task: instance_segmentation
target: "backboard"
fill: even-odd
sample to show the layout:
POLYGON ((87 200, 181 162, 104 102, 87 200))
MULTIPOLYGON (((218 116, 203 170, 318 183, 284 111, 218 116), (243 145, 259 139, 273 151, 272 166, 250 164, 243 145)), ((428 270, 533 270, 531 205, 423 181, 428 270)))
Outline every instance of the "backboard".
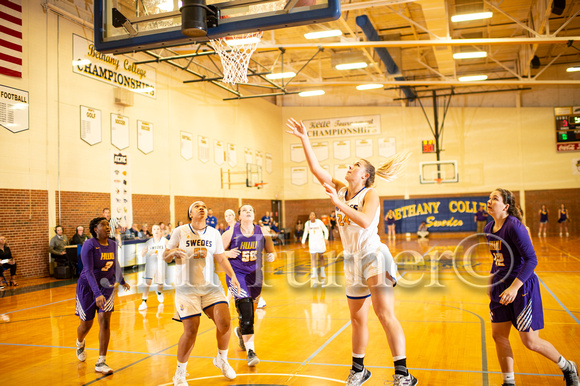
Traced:
POLYGON ((420 184, 453 183, 458 183, 457 161, 433 161, 431 162, 420 162, 420 184))
POLYGON ((259 187, 263 186, 262 173, 262 168, 259 164, 246 163, 246 187, 259 187))
POLYGON ((163 0, 95 0, 94 24, 95 28, 95 47, 98 51, 106 53, 120 53, 195 43, 204 43, 212 39, 246 33, 277 29, 336 20, 340 15, 340 0, 182 0, 163 0), (184 29, 190 36, 185 35, 182 31, 182 12, 186 21, 184 29), (204 25, 198 29, 188 27, 191 23, 204 25))

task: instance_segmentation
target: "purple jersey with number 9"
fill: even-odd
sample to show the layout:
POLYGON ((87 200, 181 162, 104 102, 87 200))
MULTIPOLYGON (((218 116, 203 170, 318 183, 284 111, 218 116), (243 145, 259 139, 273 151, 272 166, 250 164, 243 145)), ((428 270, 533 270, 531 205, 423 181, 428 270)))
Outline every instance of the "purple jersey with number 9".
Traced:
POLYGON ((116 273, 119 269, 119 281, 123 284, 122 276, 117 258, 117 243, 108 238, 108 245, 104 246, 99 243, 95 237, 86 241, 83 245, 81 252, 81 257, 83 265, 83 269, 79 278, 79 282, 87 282, 96 298, 101 295, 104 289, 109 289, 113 287, 116 281, 116 273))
POLYGON ((230 249, 238 248, 240 250, 240 254, 234 259, 229 260, 230 263, 235 272, 250 273, 262 268, 262 253, 264 246, 264 237, 260 225, 254 225, 254 231, 252 235, 248 237, 244 236, 241 231, 239 222, 235 224, 231 242, 230 243, 230 249))

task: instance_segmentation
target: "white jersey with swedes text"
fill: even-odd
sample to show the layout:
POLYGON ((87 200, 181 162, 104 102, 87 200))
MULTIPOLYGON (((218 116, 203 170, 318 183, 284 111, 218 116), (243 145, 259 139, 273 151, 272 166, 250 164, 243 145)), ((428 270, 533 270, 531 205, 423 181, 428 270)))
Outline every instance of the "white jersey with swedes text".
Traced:
POLYGON ((308 236, 309 242, 309 253, 322 253, 326 252, 326 242, 324 241, 328 239, 328 230, 325 225, 320 219, 316 219, 313 223, 309 220, 305 223, 304 232, 302 240, 303 244, 308 236))
POLYGON ((221 287, 221 283, 215 271, 214 255, 224 253, 223 245, 221 235, 214 227, 207 226, 201 231, 195 232, 189 223, 175 228, 171 237, 167 245, 167 249, 181 248, 187 255, 187 259, 183 259, 181 264, 176 264, 176 293, 189 293, 202 295, 211 288, 221 287))
MULTIPOLYGON (((378 226, 380 215, 380 206, 378 206, 372 221, 368 228, 363 228, 352 221, 341 211, 337 207, 336 214, 337 222, 345 254, 356 255, 363 255, 380 247, 381 241, 378 232, 378 226)), ((346 186, 338 191, 338 198, 350 207, 358 211, 362 209, 364 197, 372 188, 363 188, 351 199, 347 201, 346 196, 348 190, 346 186)))
POLYGON ((154 279, 158 283, 163 283, 167 267, 167 263, 163 259, 163 255, 168 241, 165 237, 161 237, 157 242, 152 238, 145 243, 145 247, 147 250, 145 257, 146 262, 145 273, 145 279, 154 279))

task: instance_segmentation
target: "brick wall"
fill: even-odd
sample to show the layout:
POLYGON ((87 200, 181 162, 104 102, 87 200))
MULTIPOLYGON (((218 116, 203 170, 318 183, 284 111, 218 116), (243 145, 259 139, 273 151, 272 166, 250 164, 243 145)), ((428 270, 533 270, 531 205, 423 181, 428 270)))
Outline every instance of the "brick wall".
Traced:
POLYGON ((147 223, 150 231, 153 224, 163 222, 167 225, 170 221, 170 196, 166 195, 156 195, 134 194, 132 195, 133 215, 133 222, 138 224, 140 230, 143 224, 147 223))
MULTIPOLYGON (((254 209, 255 213, 255 221, 258 222, 266 213, 266 211, 270 212, 272 211, 271 204, 271 200, 257 199, 242 199, 242 205, 247 204, 251 205, 254 209)), ((237 214, 238 207, 233 208, 237 214)), ((278 219, 274 219, 279 222, 279 217, 278 219)))
POLYGON ((292 229, 292 234, 294 237, 295 226, 298 220, 302 220, 303 225, 309 218, 309 214, 314 211, 319 219, 323 215, 331 216, 329 215, 335 208, 330 199, 313 199, 311 200, 286 200, 284 203, 285 223, 284 227, 292 229))
POLYGON ((77 226, 83 226, 87 235, 89 232, 89 224, 92 219, 96 217, 102 216, 102 210, 106 207, 110 207, 110 193, 104 193, 82 192, 68 191, 60 191, 60 219, 59 216, 59 194, 55 191, 55 199, 57 224, 62 225, 64 233, 70 240, 75 233, 77 226))
POLYGON ((548 235, 556 236, 559 234, 558 211, 561 204, 565 205, 569 212, 569 216, 573 221, 568 223, 568 229, 570 233, 577 235, 579 232, 577 222, 580 217, 580 189, 560 189, 556 190, 545 190, 525 191, 526 202, 525 211, 526 224, 530 229, 532 235, 537 235, 539 228, 539 211, 543 203, 549 209, 548 235))
POLYGON ((24 277, 39 277, 48 276, 48 242, 47 238, 48 218, 48 192, 43 190, 32 190, 0 189, 0 235, 5 236, 13 256, 17 263, 17 275, 24 277))

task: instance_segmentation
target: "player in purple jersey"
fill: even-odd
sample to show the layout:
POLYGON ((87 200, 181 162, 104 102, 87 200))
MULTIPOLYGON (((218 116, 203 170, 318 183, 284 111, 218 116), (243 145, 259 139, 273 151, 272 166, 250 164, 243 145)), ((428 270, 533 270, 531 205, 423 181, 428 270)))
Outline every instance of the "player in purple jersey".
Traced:
POLYGON ((378 224, 380 217, 380 206, 379 195, 373 187, 376 175, 386 181, 391 181, 399 175, 408 156, 400 153, 389 158, 377 169, 366 160, 360 159, 350 166, 345 176, 345 182, 333 178, 319 163, 311 144, 304 124, 291 118, 287 121, 288 133, 300 139, 310 170, 323 186, 327 194, 336 208, 338 226, 343 247, 346 292, 352 327, 352 367, 346 382, 347 386, 359 386, 371 378, 371 373, 364 365, 364 357, 369 340, 368 315, 371 304, 387 337, 395 368, 394 386, 415 386, 419 381, 407 370, 405 333, 395 313, 395 301, 394 286, 396 282, 396 265, 387 246, 381 243, 378 233, 378 224))
POLYGON ((267 253, 267 261, 272 263, 275 259, 275 250, 271 238, 262 230, 260 226, 253 223, 255 215, 253 207, 249 205, 243 205, 239 210, 240 221, 226 231, 222 236, 224 248, 229 249, 226 254, 240 284, 240 291, 233 287, 230 277, 226 276, 227 285, 235 298, 235 302, 239 317, 239 327, 235 328, 235 333, 239 340, 240 347, 247 352, 247 362, 250 367, 256 366, 260 361, 255 353, 254 336, 254 312, 261 296, 262 284, 262 252, 264 248, 267 253))
POLYGON ((565 229, 565 234, 567 238, 569 235, 568 228, 567 223, 568 225, 569 215, 568 211, 563 203, 561 206, 559 209, 558 214, 558 222, 560 225, 560 231, 559 236, 562 237, 563 233, 563 229, 565 229))
POLYGON ((105 363, 110 334, 110 323, 111 315, 114 309, 114 293, 115 283, 119 282, 127 292, 131 287, 124 280, 117 256, 117 247, 115 241, 109 239, 110 225, 106 218, 102 217, 91 220, 89 229, 93 237, 84 243, 81 252, 81 257, 83 265, 83 269, 78 280, 76 291, 76 309, 75 313, 80 319, 80 324, 77 330, 77 343, 76 356, 81 361, 86 361, 85 339, 93 324, 95 313, 98 308, 98 320, 100 329, 99 338, 99 356, 94 371, 109 375, 114 371, 105 363))
POLYGON ((486 209, 493 219, 485 228, 490 250, 493 257, 491 284, 489 288, 492 333, 503 376, 503 386, 515 386, 514 369, 514 358, 509 340, 509 336, 512 325, 518 330, 521 340, 528 349, 537 352, 556 363, 563 372, 567 386, 579 386, 578 369, 574 362, 566 360, 554 347, 551 343, 539 337, 539 330, 544 327, 542 303, 538 278, 534 271, 537 261, 528 231, 522 223, 519 211, 516 207, 513 193, 504 189, 496 189, 490 195, 486 209))
POLYGON ((549 215, 549 211, 546 207, 546 205, 542 204, 540 211, 539 209, 540 221, 540 223, 538 235, 539 238, 542 234, 542 229, 543 231, 543 236, 545 237, 547 232, 547 228, 549 215))

